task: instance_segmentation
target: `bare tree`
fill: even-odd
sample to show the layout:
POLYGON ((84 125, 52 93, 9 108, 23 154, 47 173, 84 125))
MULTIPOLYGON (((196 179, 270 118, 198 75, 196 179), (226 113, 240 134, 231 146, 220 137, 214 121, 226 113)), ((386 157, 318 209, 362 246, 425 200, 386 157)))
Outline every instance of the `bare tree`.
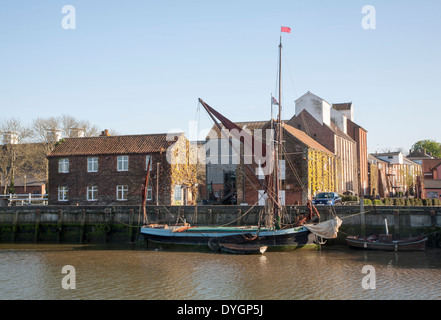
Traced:
POLYGON ((31 129, 23 125, 20 120, 13 118, 0 121, 0 131, 2 134, 3 144, 0 149, 0 164, 1 180, 3 188, 3 193, 7 193, 9 185, 13 185, 15 174, 21 174, 25 171, 33 161, 34 152, 33 147, 28 143, 32 140, 33 133, 31 129))
POLYGON ((49 142, 53 140, 52 137, 52 133, 56 130, 60 129, 60 122, 58 118, 52 117, 47 118, 43 118, 37 117, 39 118, 34 119, 32 126, 33 134, 34 132, 33 137, 35 142, 49 142))
POLYGON ((14 177, 22 177, 26 175, 35 179, 47 181, 48 177, 48 162, 46 157, 53 149, 60 138, 67 138, 75 136, 72 129, 83 130, 85 136, 98 136, 100 132, 97 127, 93 125, 88 121, 82 120, 78 120, 71 116, 66 115, 45 118, 39 117, 34 120, 31 126, 24 126, 19 119, 11 118, 0 121, 0 139, 3 139, 3 143, 0 147, 0 182, 3 193, 8 193, 9 186, 14 185, 14 177))

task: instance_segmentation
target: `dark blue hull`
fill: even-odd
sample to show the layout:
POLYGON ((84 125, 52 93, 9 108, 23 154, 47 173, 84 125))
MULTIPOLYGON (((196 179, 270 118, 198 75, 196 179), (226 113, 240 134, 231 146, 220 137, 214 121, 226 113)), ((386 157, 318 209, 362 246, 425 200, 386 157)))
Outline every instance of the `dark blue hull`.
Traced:
POLYGON ((267 251, 277 251, 294 250, 303 248, 318 249, 319 245, 315 236, 310 231, 303 227, 294 228, 288 229, 254 232, 242 228, 237 230, 239 231, 212 228, 208 230, 198 231, 196 227, 185 232, 175 232, 165 229, 142 227, 141 233, 149 244, 155 245, 159 244, 169 246, 177 245, 180 246, 198 246, 208 248, 214 251, 220 250, 222 243, 247 244, 254 246, 268 246, 267 251))

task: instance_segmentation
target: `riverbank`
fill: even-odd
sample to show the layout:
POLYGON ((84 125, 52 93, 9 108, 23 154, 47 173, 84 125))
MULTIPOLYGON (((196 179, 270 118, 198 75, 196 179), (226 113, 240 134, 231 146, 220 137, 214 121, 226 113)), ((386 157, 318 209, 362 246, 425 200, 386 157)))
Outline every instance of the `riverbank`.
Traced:
MULTIPOLYGON (((140 207, 130 206, 18 206, 14 207, 0 207, 0 243, 103 243, 134 242, 138 239, 142 218, 140 207)), ((327 245, 344 244, 344 240, 347 235, 376 234, 385 232, 385 219, 387 220, 389 231, 397 237, 406 237, 410 234, 415 235, 425 234, 429 235, 428 246, 441 246, 439 234, 441 234, 441 207, 377 206, 338 206, 332 207, 318 206, 321 221, 328 220, 335 213, 343 222, 337 239, 328 240, 327 245)), ((146 213, 149 221, 164 221, 170 224, 175 223, 181 218, 192 224, 207 225, 243 225, 256 224, 263 206, 146 206, 146 213)), ((287 218, 293 221, 302 217, 308 213, 307 206, 292 206, 287 208, 287 218)))

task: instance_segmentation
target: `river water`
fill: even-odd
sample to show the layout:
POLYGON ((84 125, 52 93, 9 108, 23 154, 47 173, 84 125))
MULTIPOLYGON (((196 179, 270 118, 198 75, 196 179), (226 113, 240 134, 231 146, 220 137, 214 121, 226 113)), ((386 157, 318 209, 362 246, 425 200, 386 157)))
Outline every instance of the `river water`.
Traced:
POLYGON ((412 299, 441 300, 441 249, 429 249, 424 252, 369 252, 354 250, 344 247, 326 247, 320 251, 266 252, 262 255, 238 255, 204 252, 186 252, 133 248, 129 244, 114 246, 53 244, 0 244, 0 300, 102 300, 106 299, 125 300, 203 300, 351 300, 370 299, 391 300, 412 299))

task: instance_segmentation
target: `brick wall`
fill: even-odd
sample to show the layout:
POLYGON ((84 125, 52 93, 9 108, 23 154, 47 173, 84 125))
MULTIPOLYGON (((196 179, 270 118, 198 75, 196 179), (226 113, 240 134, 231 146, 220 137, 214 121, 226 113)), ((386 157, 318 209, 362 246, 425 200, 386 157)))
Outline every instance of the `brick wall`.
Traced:
POLYGON ((337 192, 343 192, 349 190, 354 191, 358 193, 359 188, 358 185, 356 143, 350 138, 346 139, 338 135, 329 127, 318 122, 311 114, 304 110, 300 114, 291 118, 287 123, 287 124, 305 132, 311 137, 337 156, 340 160, 341 165, 338 175, 339 180, 337 192))
MULTIPOLYGON (((286 153, 283 158, 285 159, 285 180, 282 180, 281 190, 285 190, 285 205, 292 205, 306 203, 308 174, 307 153, 308 148, 302 143, 287 133, 284 137, 286 153), (294 172, 293 168, 300 178, 300 182, 294 172), (303 190, 305 189, 306 193, 303 190)), ((249 170, 242 165, 238 165, 237 178, 238 203, 243 202, 253 206, 258 200, 258 191, 263 189, 249 170), (243 186, 243 181, 245 181, 245 189, 243 186), (245 192, 245 196, 243 196, 243 189, 245 192), (246 175, 244 177, 244 171, 246 175)), ((257 165, 253 163, 252 168, 255 172, 257 165)))
POLYGON ((359 195, 369 195, 369 184, 368 167, 367 136, 367 132, 362 128, 351 121, 348 121, 348 135, 356 141, 357 145, 357 160, 359 187, 359 195))
POLYGON ((322 145, 331 152, 335 152, 335 148, 334 133, 327 125, 323 125, 314 118, 311 114, 304 110, 298 115, 291 118, 286 124, 290 125, 295 128, 303 131, 307 133, 311 137, 322 145))
MULTIPOLYGON (((129 166, 128 171, 117 171, 117 155, 102 155, 98 156, 98 172, 87 172, 87 160, 88 156, 78 156, 68 157, 69 161, 69 173, 58 173, 58 162, 59 158, 54 157, 49 159, 49 185, 48 189, 49 197, 49 204, 58 205, 74 205, 78 204, 101 205, 134 205, 141 204, 141 188, 145 180, 146 174, 146 154, 130 154, 129 157, 129 166), (128 195, 126 201, 116 201, 117 185, 128 185, 128 195), (98 186, 98 192, 97 201, 87 201, 87 186, 98 186), (68 201, 58 201, 58 186, 64 186, 68 187, 68 201)), ((152 168, 149 185, 152 186, 153 193, 156 194, 156 163, 160 161, 159 172, 159 200, 160 204, 170 204, 170 185, 169 166, 165 157, 165 153, 157 153, 152 155, 152 168)), ((155 199, 154 198, 146 203, 150 204, 154 204, 155 199)))

